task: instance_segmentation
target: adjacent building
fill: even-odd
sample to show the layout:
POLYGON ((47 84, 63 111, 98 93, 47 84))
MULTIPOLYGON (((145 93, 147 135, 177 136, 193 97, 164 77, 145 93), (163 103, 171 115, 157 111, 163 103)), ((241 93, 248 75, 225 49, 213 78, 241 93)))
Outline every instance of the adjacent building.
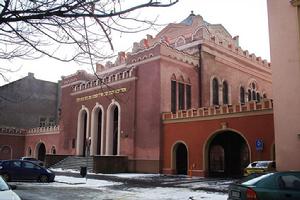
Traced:
POLYGON ((294 158, 294 155, 299 155, 300 151, 300 111, 298 108, 300 105, 299 97, 300 91, 300 13, 300 0, 294 0, 286 1, 278 0, 268 0, 269 25, 272 68, 274 108, 275 141, 276 149, 276 154, 277 170, 300 170, 300 159, 294 158))
POLYGON ((57 124, 58 116, 60 88, 59 84, 41 80, 35 78, 33 73, 29 73, 28 76, 0 87, 0 132, 2 133, 0 136, 0 159, 15 158, 23 156, 24 152, 25 139, 24 134, 30 128, 54 126, 57 124))

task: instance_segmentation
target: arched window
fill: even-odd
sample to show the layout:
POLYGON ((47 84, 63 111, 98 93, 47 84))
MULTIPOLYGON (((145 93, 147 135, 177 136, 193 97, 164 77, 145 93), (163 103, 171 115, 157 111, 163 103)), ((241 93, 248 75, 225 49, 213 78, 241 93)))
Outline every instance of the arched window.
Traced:
POLYGON ((12 159, 12 148, 9 146, 5 146, 7 145, 1 147, 0 145, 0 160, 8 160, 12 159))
POLYGON ((180 76, 178 80, 177 80, 175 75, 173 74, 171 78, 171 111, 172 113, 176 113, 177 110, 182 110, 189 109, 191 108, 192 100, 191 96, 192 96, 191 86, 191 82, 189 78, 188 78, 186 82, 185 79, 184 80, 183 76, 180 76))
POLYGON ((213 96, 212 94, 213 99, 212 101, 213 105, 219 105, 219 84, 217 78, 214 78, 212 82, 212 90, 213 96))
POLYGON ((267 94, 265 92, 263 95, 263 98, 267 98, 267 94))
POLYGON ((186 85, 186 109, 191 109, 191 85, 187 84, 186 85))
POLYGON ((51 154, 54 154, 55 156, 56 152, 55 146, 52 146, 51 150, 51 154))
POLYGON ((175 113, 177 109, 177 91, 176 93, 177 89, 177 82, 175 80, 171 80, 171 112, 175 113))
POLYGON ((258 90, 258 88, 256 82, 252 82, 249 84, 248 95, 248 101, 254 100, 260 102, 261 98, 261 96, 258 90))
POLYGON ((245 91, 244 87, 240 87, 240 103, 243 104, 245 103, 245 91))
POLYGON ((252 93, 250 89, 248 89, 248 101, 251 101, 253 99, 251 97, 253 96, 251 95, 252 93))
POLYGON ((185 108, 185 98, 184 93, 185 95, 185 89, 184 84, 179 82, 178 85, 178 102, 179 110, 184 110, 185 108))
POLYGON ((258 99, 256 97, 256 91, 254 89, 252 92, 252 99, 254 100, 258 99))
POLYGON ((223 104, 229 104, 228 91, 228 84, 225 80, 223 83, 222 93, 223 91, 223 104))
POLYGON ((175 43, 176 47, 177 47, 181 46, 185 44, 185 40, 184 37, 179 37, 176 41, 175 43))
POLYGON ((259 93, 260 92, 257 92, 256 97, 258 102, 262 101, 261 100, 261 97, 259 93))

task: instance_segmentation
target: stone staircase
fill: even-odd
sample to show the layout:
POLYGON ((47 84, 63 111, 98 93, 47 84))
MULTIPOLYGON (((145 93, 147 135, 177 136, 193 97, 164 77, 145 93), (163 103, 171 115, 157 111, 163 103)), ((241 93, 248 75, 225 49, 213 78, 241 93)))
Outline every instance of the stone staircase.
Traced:
POLYGON ((93 157, 85 157, 73 156, 69 156, 59 162, 51 166, 51 168, 60 168, 65 169, 80 170, 80 167, 86 167, 87 165, 87 170, 89 171, 93 171, 93 157))

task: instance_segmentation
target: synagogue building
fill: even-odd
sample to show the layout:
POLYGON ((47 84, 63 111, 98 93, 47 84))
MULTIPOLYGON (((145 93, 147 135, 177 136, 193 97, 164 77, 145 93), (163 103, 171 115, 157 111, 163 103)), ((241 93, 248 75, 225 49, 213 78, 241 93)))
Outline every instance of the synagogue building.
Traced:
MULTIPOLYGON (((66 160, 72 157, 90 157, 93 163, 92 168, 94 172, 120 171, 118 164, 123 166, 121 171, 150 173, 183 174, 198 176, 206 176, 229 177, 242 175, 244 167, 255 160, 275 160, 275 154, 271 70, 270 63, 240 47, 238 35, 233 37, 221 24, 210 24, 199 15, 191 14, 181 22, 169 24, 154 37, 150 35, 134 44, 131 52, 120 52, 115 62, 97 65, 95 74, 90 74, 82 70, 65 77, 59 82, 55 102, 52 106, 53 113, 44 114, 49 122, 53 120, 55 124, 47 123, 29 127, 14 126, 0 122, 0 158, 17 158, 24 155, 38 158, 52 164, 61 160, 66 160)), ((43 108, 48 108, 49 103, 45 103, 43 108)), ((1 114, 5 113, 6 109, 2 108, 1 114)), ((41 119, 42 113, 36 118, 41 119)))

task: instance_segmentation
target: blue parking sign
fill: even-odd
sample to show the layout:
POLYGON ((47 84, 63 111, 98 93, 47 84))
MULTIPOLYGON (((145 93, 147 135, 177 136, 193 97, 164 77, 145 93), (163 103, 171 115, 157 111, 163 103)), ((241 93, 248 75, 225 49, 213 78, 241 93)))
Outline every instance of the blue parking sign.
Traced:
POLYGON ((257 139, 255 143, 256 149, 258 151, 262 151, 263 149, 264 143, 263 145, 263 140, 261 139, 257 139))

